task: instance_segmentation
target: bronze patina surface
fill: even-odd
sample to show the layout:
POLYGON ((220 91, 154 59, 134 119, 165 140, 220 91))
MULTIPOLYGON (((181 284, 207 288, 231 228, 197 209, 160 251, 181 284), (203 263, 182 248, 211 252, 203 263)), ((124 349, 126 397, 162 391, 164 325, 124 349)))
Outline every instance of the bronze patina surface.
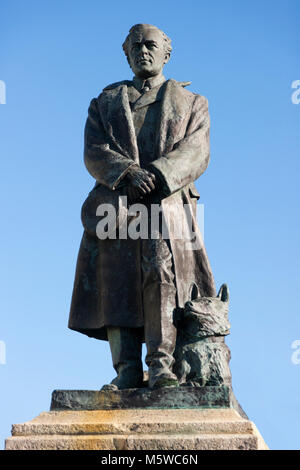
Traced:
POLYGON ((215 299, 214 306, 223 305, 224 299, 217 297, 211 268, 196 220, 196 205, 199 195, 193 182, 206 170, 210 158, 209 141, 210 124, 207 98, 186 89, 190 82, 179 82, 173 79, 165 80, 162 67, 169 61, 172 48, 170 39, 159 29, 151 25, 141 24, 132 27, 122 47, 134 74, 133 81, 126 80, 109 85, 90 104, 85 130, 84 160, 88 171, 95 179, 95 186, 82 207, 82 221, 85 229, 79 251, 68 327, 95 338, 109 341, 113 363, 117 376, 107 388, 113 390, 143 387, 143 370, 141 358, 141 345, 144 340, 147 348, 146 363, 149 369, 149 388, 190 384, 194 386, 230 384, 230 374, 228 363, 230 355, 223 338, 229 331, 220 331, 218 324, 226 324, 227 313, 223 311, 223 319, 217 314, 215 325, 201 333, 200 309, 204 306, 203 299, 215 299), (120 237, 120 227, 128 215, 124 206, 118 213, 115 238, 99 239, 96 228, 97 220, 96 211, 99 204, 109 203, 116 208, 121 196, 127 198, 128 204, 141 203, 148 211, 147 221, 151 224, 152 206, 158 203, 167 226, 168 237, 164 236, 161 221, 154 238, 149 230, 146 237, 136 239, 120 237), (187 227, 193 226, 193 250, 185 238, 175 236, 178 224, 187 227), (196 310, 187 308, 202 298, 196 310), (198 331, 190 335, 191 328, 198 331))

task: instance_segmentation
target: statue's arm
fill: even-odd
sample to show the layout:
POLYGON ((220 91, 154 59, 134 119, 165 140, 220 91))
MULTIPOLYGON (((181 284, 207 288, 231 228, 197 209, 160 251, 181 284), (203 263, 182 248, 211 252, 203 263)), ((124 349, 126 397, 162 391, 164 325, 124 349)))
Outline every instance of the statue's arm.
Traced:
POLYGON ((116 151, 110 147, 109 140, 107 136, 100 117, 97 105, 97 100, 93 99, 91 102, 88 113, 88 117, 86 122, 84 136, 84 160, 86 167, 89 172, 97 181, 111 189, 114 190, 119 183, 124 177, 135 162, 116 151))
POLYGON ((158 175, 161 182, 164 196, 167 196, 196 180, 206 169, 208 165, 210 156, 209 139, 209 129, 210 123, 207 98, 199 95, 196 95, 193 105, 189 122, 185 136, 181 141, 177 143, 172 151, 160 158, 152 162, 149 166, 149 170, 158 175))

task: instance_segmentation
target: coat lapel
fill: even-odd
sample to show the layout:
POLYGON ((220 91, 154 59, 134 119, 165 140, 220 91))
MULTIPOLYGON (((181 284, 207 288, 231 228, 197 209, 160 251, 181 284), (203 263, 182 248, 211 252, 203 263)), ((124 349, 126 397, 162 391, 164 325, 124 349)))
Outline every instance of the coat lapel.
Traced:
MULTIPOLYGON (((182 138, 180 131, 185 120, 189 114, 192 104, 190 95, 174 79, 166 81, 158 91, 154 90, 147 93, 139 98, 134 105, 134 109, 147 105, 156 101, 161 100, 159 116, 157 123, 156 142, 157 158, 171 151, 175 143, 182 138)), ((137 142, 127 90, 127 85, 121 85, 115 88, 106 90, 101 96, 99 105, 99 109, 105 129, 109 135, 116 149, 123 155, 139 163, 139 154, 137 142)))
POLYGON ((139 163, 139 155, 136 136, 131 113, 126 85, 122 85, 116 88, 108 90, 102 95, 101 99, 100 110, 103 124, 113 143, 116 148, 120 153, 133 160, 139 163))
POLYGON ((190 113, 192 103, 191 98, 192 95, 186 92, 183 87, 174 80, 170 79, 161 87, 162 93, 162 100, 159 119, 157 125, 156 145, 157 151, 157 158, 158 158, 169 152, 173 149, 174 143, 181 139, 180 132, 184 122, 190 113))

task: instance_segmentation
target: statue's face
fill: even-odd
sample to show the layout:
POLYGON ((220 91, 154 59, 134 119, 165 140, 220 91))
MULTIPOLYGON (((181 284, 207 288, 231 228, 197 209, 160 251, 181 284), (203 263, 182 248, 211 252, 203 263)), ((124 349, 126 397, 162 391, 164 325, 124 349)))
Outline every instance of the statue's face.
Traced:
POLYGON ((165 52, 164 41, 161 34, 158 30, 152 28, 144 29, 131 33, 128 51, 130 65, 135 75, 141 78, 147 78, 158 75, 162 70, 165 64, 169 59, 169 54, 165 52))

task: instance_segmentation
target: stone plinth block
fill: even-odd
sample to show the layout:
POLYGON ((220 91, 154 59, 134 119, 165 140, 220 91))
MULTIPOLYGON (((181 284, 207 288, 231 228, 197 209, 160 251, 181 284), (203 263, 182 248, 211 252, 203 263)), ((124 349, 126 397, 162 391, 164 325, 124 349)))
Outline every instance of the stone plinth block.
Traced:
POLYGON ((31 421, 13 425, 12 436, 6 440, 6 449, 11 450, 264 450, 268 448, 253 422, 249 421, 235 399, 229 387, 180 388, 150 390, 102 391, 54 391, 52 395, 51 411, 42 413, 31 421))
POLYGON ((175 409, 185 408, 189 409, 196 408, 233 408, 243 417, 247 418, 247 416, 241 408, 234 395, 231 387, 227 386, 187 387, 168 387, 157 389, 142 388, 138 389, 130 389, 118 391, 101 391, 79 390, 55 390, 52 394, 51 411, 62 410, 96 410, 101 409, 105 410, 116 409, 175 409))

